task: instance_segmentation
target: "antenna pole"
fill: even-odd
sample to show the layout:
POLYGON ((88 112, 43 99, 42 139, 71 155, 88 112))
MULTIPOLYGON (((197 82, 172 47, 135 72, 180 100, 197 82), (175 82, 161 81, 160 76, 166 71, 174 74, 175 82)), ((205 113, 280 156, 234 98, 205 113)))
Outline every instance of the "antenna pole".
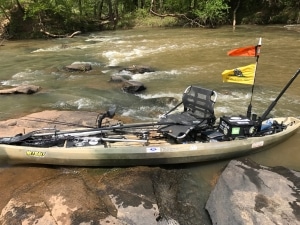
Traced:
POLYGON ((248 106, 247 112, 247 116, 250 120, 251 117, 252 105, 252 100, 254 89, 256 73, 257 69, 259 56, 260 54, 260 50, 262 43, 262 38, 260 37, 257 45, 255 50, 256 58, 256 62, 254 74, 254 79, 252 87, 250 102, 248 106))

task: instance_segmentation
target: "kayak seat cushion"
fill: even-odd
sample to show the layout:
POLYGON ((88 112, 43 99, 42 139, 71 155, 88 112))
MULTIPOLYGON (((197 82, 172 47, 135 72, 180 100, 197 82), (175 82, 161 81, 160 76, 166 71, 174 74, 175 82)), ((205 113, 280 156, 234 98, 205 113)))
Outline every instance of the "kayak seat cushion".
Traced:
POLYGON ((215 122, 216 118, 214 114, 214 105, 216 101, 217 95, 215 91, 195 86, 189 86, 184 92, 182 98, 182 102, 169 111, 168 113, 164 114, 160 120, 160 123, 167 124, 159 126, 159 131, 166 135, 167 135, 176 139, 180 139, 185 137, 192 131, 196 131, 205 129, 209 126, 213 126, 215 122), (183 112, 168 114, 171 112, 181 104, 183 105, 183 112))

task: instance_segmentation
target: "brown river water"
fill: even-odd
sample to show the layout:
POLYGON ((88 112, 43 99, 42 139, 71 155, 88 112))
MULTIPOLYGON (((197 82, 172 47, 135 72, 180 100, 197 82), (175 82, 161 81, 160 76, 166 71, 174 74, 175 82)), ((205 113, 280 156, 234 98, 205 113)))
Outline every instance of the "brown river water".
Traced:
MULTIPOLYGON (((255 57, 230 57, 226 55, 227 51, 235 48, 258 44, 258 38, 262 37, 262 47, 257 69, 252 106, 252 112, 261 115, 276 97, 300 67, 300 32, 286 29, 282 26, 240 26, 233 32, 230 26, 221 28, 208 30, 204 29, 141 29, 103 32, 81 35, 71 39, 32 40, 20 41, 6 41, 0 48, 0 59, 1 63, 0 78, 0 89, 26 84, 38 85, 42 87, 42 91, 34 95, 0 96, 0 121, 48 109, 67 110, 103 111, 113 104, 117 106, 117 114, 134 118, 138 121, 156 120, 158 116, 172 107, 174 103, 159 100, 164 97, 170 97, 180 99, 182 93, 187 86, 192 84, 214 89, 219 93, 215 109, 217 116, 228 115, 245 115, 251 96, 251 85, 223 83, 221 74, 224 70, 255 63, 255 57), (126 94, 121 90, 119 85, 108 82, 111 75, 130 75, 123 72, 119 72, 120 68, 133 65, 141 65, 153 67, 156 72, 132 75, 132 79, 143 83, 148 88, 144 92, 137 94, 126 94), (90 62, 94 70, 84 73, 71 73, 64 71, 63 67, 74 62, 90 62)), ((300 130, 298 133, 285 142, 266 151, 248 156, 255 161, 266 166, 282 166, 300 171, 300 130)), ((186 195, 194 195, 194 201, 203 202, 208 196, 216 176, 229 161, 217 162, 187 165, 180 167, 186 169, 193 179, 186 184, 186 195)), ((270 116, 300 116, 300 79, 298 77, 282 97, 272 111, 270 116)))

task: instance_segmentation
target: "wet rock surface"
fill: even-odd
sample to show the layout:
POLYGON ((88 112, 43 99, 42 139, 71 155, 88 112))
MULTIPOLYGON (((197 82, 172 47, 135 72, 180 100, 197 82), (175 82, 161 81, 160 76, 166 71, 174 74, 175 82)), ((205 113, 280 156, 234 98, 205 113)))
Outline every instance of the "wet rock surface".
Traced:
POLYGON ((207 202, 206 207, 211 217, 213 224, 291 224, 300 224, 300 172, 293 171, 282 167, 274 167, 272 168, 259 165, 246 159, 241 161, 232 160, 223 172, 218 181, 207 202))

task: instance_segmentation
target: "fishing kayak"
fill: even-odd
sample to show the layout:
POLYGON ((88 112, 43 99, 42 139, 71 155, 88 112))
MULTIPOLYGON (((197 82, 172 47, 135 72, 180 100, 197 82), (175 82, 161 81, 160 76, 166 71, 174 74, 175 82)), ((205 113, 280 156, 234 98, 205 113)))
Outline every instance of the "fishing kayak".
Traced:
MULTIPOLYGON (((67 138, 55 145, 49 147, 39 146, 41 147, 10 144, 0 144, 0 161, 12 164, 46 164, 57 165, 80 166, 121 166, 144 165, 175 164, 200 162, 232 158, 257 152, 266 149, 283 142, 296 133, 300 125, 300 120, 293 117, 272 118, 284 128, 280 131, 267 133, 261 136, 245 137, 237 137, 234 139, 219 141, 213 137, 207 137, 206 142, 175 143, 172 141, 159 136, 156 129, 152 127, 149 135, 146 139, 138 138, 133 134, 123 134, 120 136, 113 136, 106 138, 100 137, 87 131, 73 130, 65 131, 63 136, 67 138), (71 134, 76 134, 76 136, 71 138, 71 134)), ((38 141, 41 135, 34 134, 38 141)))

